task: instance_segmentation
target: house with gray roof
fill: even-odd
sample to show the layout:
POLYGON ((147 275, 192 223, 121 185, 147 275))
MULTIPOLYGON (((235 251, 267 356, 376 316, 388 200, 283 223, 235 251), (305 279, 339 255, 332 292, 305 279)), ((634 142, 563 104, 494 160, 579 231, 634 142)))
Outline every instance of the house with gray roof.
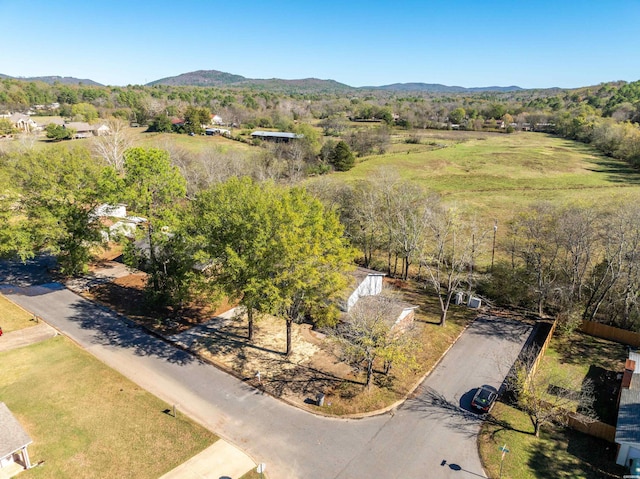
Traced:
POLYGON ((23 469, 29 469, 31 464, 27 449, 28 445, 32 444, 32 440, 8 408, 5 403, 0 402, 0 474, 4 472, 11 472, 16 473, 23 469))
POLYGON ((618 414, 615 437, 615 441, 619 446, 616 463, 631 468, 636 464, 640 464, 640 353, 633 350, 629 352, 629 357, 626 362, 620 392, 618 414))

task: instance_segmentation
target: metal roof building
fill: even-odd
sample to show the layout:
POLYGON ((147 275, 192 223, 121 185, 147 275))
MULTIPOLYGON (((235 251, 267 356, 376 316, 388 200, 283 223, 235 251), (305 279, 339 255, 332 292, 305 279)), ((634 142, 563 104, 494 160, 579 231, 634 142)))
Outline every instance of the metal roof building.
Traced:
POLYGON ((256 131, 250 134, 254 138, 259 138, 268 140, 283 141, 288 141, 294 139, 299 139, 304 138, 304 135, 290 132, 276 132, 260 131, 256 131))

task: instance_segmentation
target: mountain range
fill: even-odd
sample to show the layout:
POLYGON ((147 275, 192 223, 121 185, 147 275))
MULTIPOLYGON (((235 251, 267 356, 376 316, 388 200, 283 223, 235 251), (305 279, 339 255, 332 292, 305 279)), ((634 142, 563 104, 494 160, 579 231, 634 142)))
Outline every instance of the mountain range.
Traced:
MULTIPOLYGON (((326 80, 311 78, 288 80, 275 78, 269 79, 253 79, 230 73, 214 70, 199 70, 148 82, 147 86, 161 85, 176 86, 187 86, 247 88, 282 91, 313 92, 319 93, 356 91, 357 90, 375 90, 409 92, 458 93, 492 92, 506 92, 524 90, 517 86, 497 86, 465 88, 465 87, 426 83, 396 83, 388 85, 377 86, 354 87, 332 80, 326 80)), ((66 84, 80 84, 94 86, 105 86, 90 79, 80 79, 72 77, 51 76, 31 77, 11 77, 0 73, 0 78, 8 78, 25 81, 39 81, 51 84, 57 83, 66 84)))

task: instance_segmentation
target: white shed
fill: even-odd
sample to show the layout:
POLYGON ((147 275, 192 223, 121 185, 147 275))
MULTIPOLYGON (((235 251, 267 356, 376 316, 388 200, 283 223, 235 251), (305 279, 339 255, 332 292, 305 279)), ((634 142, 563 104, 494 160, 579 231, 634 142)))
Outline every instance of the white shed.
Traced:
POLYGON ((377 295, 381 293, 385 274, 372 270, 359 267, 353 272, 353 287, 346 300, 341 306, 342 311, 348 312, 357 302, 360 297, 377 295))

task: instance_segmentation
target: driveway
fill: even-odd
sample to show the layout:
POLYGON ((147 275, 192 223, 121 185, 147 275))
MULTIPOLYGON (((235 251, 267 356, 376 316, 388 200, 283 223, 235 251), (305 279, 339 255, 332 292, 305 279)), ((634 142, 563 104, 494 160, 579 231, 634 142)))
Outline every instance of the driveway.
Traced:
POLYGON ((274 479, 385 477, 390 478, 445 478, 484 477, 477 452, 476 438, 480 423, 478 416, 466 410, 474 389, 481 384, 500 385, 506 371, 499 366, 512 363, 530 333, 530 328, 517 322, 499 318, 481 318, 474 322, 420 387, 415 396, 392 413, 360 420, 318 417, 285 404, 260 392, 133 326, 118 320, 114 313, 103 309, 54 283, 37 286, 1 287, 1 292, 69 336, 107 364, 198 421, 217 434, 244 450, 258 463, 266 463, 268 476, 274 479))

